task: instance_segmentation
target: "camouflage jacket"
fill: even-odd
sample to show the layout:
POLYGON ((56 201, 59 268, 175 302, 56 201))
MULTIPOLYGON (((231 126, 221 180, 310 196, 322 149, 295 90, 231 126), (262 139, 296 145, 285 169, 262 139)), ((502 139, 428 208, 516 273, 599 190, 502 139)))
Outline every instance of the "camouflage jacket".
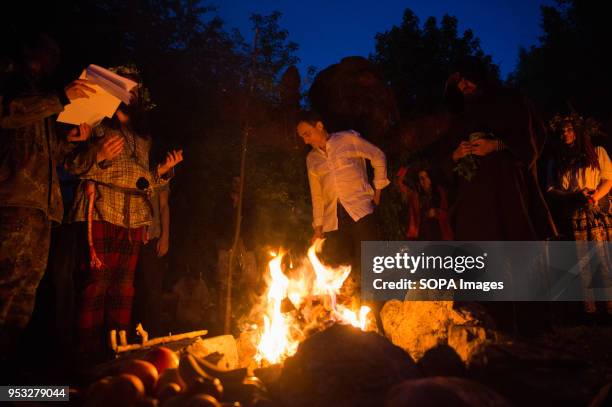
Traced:
POLYGON ((68 100, 59 94, 40 92, 32 82, 23 77, 15 77, 11 91, 3 90, 0 96, 0 207, 28 207, 42 210, 52 222, 61 222, 63 214, 63 207, 56 166, 62 163, 74 173, 87 170, 94 163, 96 150, 92 148, 85 149, 77 148, 76 144, 59 139, 56 133, 56 115, 63 110, 64 103, 68 100))

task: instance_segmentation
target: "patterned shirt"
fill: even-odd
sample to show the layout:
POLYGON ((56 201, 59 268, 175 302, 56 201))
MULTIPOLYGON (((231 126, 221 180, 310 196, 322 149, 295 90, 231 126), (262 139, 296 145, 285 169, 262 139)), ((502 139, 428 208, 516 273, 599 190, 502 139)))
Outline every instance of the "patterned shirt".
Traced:
POLYGON ((149 152, 151 145, 151 141, 135 134, 126 128, 116 130, 102 125, 95 128, 94 142, 101 145, 104 139, 112 135, 121 135, 124 139, 124 146, 122 150, 114 159, 95 164, 86 172, 80 175, 82 181, 76 193, 75 200, 70 217, 71 221, 87 221, 87 199, 85 191, 87 182, 94 182, 96 189, 93 218, 127 228, 135 228, 151 224, 153 214, 150 200, 151 188, 166 181, 158 179, 157 175, 149 170, 149 152), (146 192, 137 186, 142 186, 143 180, 146 180, 146 192))
POLYGON ((382 189, 391 183, 387 178, 385 155, 381 150, 361 137, 357 132, 351 130, 331 134, 326 144, 325 152, 320 149, 314 149, 307 155, 307 165, 313 208, 313 227, 322 226, 324 232, 338 230, 337 207, 338 200, 355 222, 373 212, 373 202, 374 190, 368 181, 365 160, 369 160, 374 170, 374 177, 373 184, 376 189, 382 189))

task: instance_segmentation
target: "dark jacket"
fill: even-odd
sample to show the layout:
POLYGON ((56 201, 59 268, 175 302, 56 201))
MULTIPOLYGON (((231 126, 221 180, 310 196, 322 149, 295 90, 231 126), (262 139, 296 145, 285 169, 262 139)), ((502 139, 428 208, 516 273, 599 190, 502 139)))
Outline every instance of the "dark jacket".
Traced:
POLYGON ((490 133, 496 138, 502 140, 506 148, 502 151, 494 152, 484 157, 475 157, 478 167, 474 177, 469 181, 456 175, 457 185, 456 200, 451 210, 451 223, 457 240, 538 240, 556 236, 556 230, 546 203, 543 198, 536 176, 536 161, 539 156, 541 143, 537 126, 537 120, 528 100, 519 92, 509 89, 499 88, 487 92, 474 100, 466 102, 464 110, 453 117, 451 125, 447 133, 448 148, 446 162, 451 164, 450 154, 461 142, 468 140, 470 134, 474 132, 490 133))
POLYGON ((28 207, 42 210, 52 222, 62 222, 63 206, 56 166, 65 163, 76 173, 81 168, 89 167, 94 163, 96 150, 90 149, 86 150, 76 149, 76 144, 60 140, 56 134, 56 115, 61 112, 68 101, 63 93, 41 91, 34 80, 26 76, 17 74, 7 81, 11 89, 5 87, 0 93, 0 207, 28 207))

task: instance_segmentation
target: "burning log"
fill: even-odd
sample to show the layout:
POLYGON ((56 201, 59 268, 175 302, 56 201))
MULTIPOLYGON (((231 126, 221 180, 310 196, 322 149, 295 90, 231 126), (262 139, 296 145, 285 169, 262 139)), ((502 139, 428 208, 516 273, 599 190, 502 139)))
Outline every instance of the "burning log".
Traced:
POLYGON ((241 341, 250 338, 255 342, 256 351, 253 359, 258 367, 281 362, 295 353, 300 342, 312 334, 337 323, 350 324, 365 331, 369 322, 374 325, 374 321, 368 321, 369 308, 364 306, 357 310, 345 306, 338 301, 338 296, 344 283, 350 275, 350 266, 329 267, 320 261, 317 254, 321 251, 323 240, 319 239, 309 249, 306 257, 294 268, 293 266, 285 267, 283 261, 284 253, 272 254, 274 258, 269 262, 267 279, 268 285, 267 293, 262 297, 260 304, 250 312, 254 322, 249 322, 241 335, 241 341))

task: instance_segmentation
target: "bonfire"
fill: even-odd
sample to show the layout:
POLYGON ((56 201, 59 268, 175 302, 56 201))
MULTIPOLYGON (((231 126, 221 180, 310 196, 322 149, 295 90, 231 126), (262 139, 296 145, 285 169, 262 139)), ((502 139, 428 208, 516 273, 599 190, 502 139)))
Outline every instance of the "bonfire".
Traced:
POLYGON ((375 326, 368 306, 362 305, 356 310, 345 304, 355 301, 341 301, 341 289, 351 270, 350 266, 343 265, 335 268, 324 264, 318 257, 324 241, 319 239, 308 249, 307 256, 296 265, 286 262, 286 252, 271 253, 272 258, 268 264, 266 276, 267 290, 250 314, 250 321, 242 331, 249 331, 249 336, 256 350, 253 358, 258 367, 281 363, 296 352, 299 344, 311 334, 319 331, 335 323, 351 325, 365 331, 375 326))

